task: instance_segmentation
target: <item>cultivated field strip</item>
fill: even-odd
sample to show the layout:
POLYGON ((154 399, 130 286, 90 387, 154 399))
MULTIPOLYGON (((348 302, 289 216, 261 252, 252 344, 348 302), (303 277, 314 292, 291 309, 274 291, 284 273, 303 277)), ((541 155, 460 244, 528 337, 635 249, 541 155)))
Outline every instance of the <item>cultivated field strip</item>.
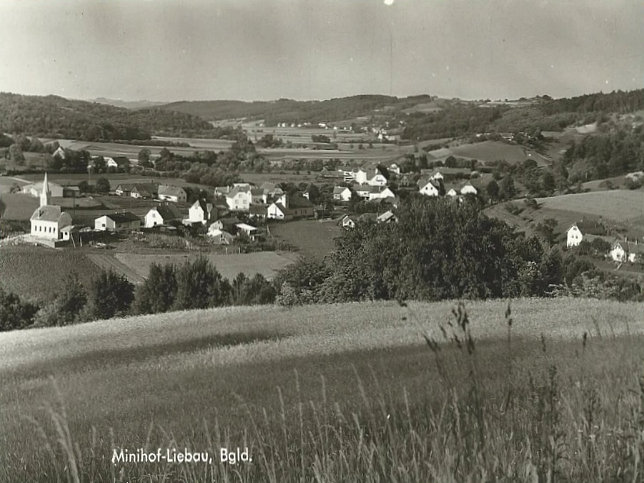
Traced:
POLYGON ((93 253, 86 255, 90 260, 104 270, 113 270, 115 273, 124 275, 131 283, 138 284, 144 282, 145 278, 125 264, 116 259, 114 255, 101 253, 93 253))

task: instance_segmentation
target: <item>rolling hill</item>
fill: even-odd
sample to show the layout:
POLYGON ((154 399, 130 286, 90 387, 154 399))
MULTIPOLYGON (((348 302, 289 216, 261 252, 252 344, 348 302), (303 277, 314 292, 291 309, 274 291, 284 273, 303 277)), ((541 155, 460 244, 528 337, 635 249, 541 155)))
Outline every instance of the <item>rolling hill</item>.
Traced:
POLYGON ((193 115, 154 108, 148 108, 133 110, 102 104, 76 100, 70 100, 57 96, 30 96, 7 93, 0 93, 0 132, 17 133, 52 138, 66 138, 93 141, 148 139, 154 134, 163 134, 183 136, 208 133, 213 128, 208 122, 193 115))

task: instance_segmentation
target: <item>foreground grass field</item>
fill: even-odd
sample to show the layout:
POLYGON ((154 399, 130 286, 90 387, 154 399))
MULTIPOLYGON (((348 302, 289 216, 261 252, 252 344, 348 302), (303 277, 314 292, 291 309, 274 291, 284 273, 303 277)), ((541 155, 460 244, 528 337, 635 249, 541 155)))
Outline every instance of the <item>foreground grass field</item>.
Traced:
POLYGON ((638 375, 643 356, 644 328, 640 305, 572 299, 539 300, 514 300, 511 315, 504 319, 505 301, 468 303, 469 324, 451 314, 454 303, 410 304, 409 309, 393 303, 368 303, 305 307, 288 310, 277 307, 230 308, 130 318, 69 327, 0 334, 0 381, 4 390, 0 393, 0 454, 6 455, 0 470, 1 481, 474 481, 482 480, 539 481, 559 479, 576 481, 639 480, 639 462, 644 453, 644 441, 641 436, 638 375), (110 464, 114 448, 155 450, 160 447, 208 451, 218 460, 211 464, 110 464), (219 447, 248 447, 253 462, 233 465, 219 462, 219 447), (455 330, 461 349, 444 339, 440 327, 449 335, 455 330))

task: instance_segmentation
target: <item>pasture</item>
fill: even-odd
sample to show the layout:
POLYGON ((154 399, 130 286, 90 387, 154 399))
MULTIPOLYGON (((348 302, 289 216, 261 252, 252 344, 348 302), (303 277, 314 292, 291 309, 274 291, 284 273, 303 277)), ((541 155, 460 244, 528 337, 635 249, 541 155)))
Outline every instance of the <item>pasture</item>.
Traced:
MULTIPOLYGON (((276 272, 282 269, 297 259, 298 254, 287 252, 257 252, 245 254, 234 253, 228 254, 204 253, 188 253, 184 252, 170 253, 164 250, 164 253, 149 254, 125 252, 115 254, 116 259, 144 278, 148 277, 149 268, 152 263, 165 264, 181 264, 187 261, 191 261, 200 256, 204 256, 214 265, 224 278, 233 279, 241 272, 249 276, 259 273, 269 280, 273 278, 276 272)), ((231 247, 231 251, 237 249, 231 247)))
POLYGON ((343 230, 335 220, 327 220, 323 221, 311 220, 302 220, 286 223, 281 223, 270 225, 271 235, 284 241, 298 248, 300 253, 304 255, 322 258, 327 255, 334 249, 335 245, 334 239, 342 234, 343 230))
POLYGON ((626 222, 640 224, 644 223, 644 190, 611 190, 609 191, 600 191, 575 194, 570 194, 538 199, 537 201, 545 208, 550 209, 572 211, 577 213, 598 216, 619 222, 626 222))
POLYGON ((566 481, 633 480, 642 449, 637 420, 641 416, 637 380, 643 355, 644 328, 637 305, 591 300, 531 299, 512 301, 512 330, 504 316, 506 301, 466 303, 469 319, 462 334, 450 312, 454 303, 410 303, 408 309, 392 302, 305 306, 288 310, 280 307, 234 307, 102 321, 70 327, 0 333, 0 344, 7 349, 0 356, 1 453, 6 456, 0 471, 2 481, 176 481, 459 481, 487 479, 534 482, 551 473, 566 481), (240 464, 110 464, 114 448, 186 448, 218 454, 219 447, 248 447, 254 461, 240 464), (470 353, 443 338, 439 325, 472 341, 470 353), (440 349, 429 349, 422 334, 441 342, 440 349))
POLYGON ((89 284, 97 272, 98 267, 87 258, 88 249, 78 250, 55 250, 48 248, 29 246, 7 246, 0 248, 0 287, 7 291, 16 293, 21 297, 41 301, 48 300, 54 297, 60 290, 68 275, 73 271, 77 273, 81 282, 85 285, 89 284))
POLYGON ((18 193, 4 193, 0 195, 0 217, 9 220, 29 220, 35 210, 39 205, 39 199, 26 194, 18 193))
POLYGON ((428 154, 437 159, 444 159, 451 155, 459 158, 476 159, 485 163, 492 163, 499 160, 504 160, 512 164, 521 163, 528 159, 532 158, 536 160, 539 165, 546 165, 550 162, 534 150, 515 144, 511 144, 499 141, 484 141, 477 143, 467 143, 431 151, 428 154))

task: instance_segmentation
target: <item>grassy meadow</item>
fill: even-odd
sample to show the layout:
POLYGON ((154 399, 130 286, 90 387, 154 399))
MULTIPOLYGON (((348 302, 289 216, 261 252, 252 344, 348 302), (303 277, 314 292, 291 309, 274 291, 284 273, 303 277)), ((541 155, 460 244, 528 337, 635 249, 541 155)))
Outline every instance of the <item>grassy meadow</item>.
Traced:
MULTIPOLYGON (((121 252, 114 254, 118 261, 127 266, 141 277, 146 278, 149 272, 149 268, 152 263, 167 264, 181 264, 187 261, 191 261, 200 256, 204 256, 214 265, 224 278, 233 279, 238 273, 242 272, 249 276, 253 276, 258 273, 270 280, 277 272, 293 262, 299 257, 296 253, 284 252, 263 252, 222 254, 216 253, 202 253, 170 252, 164 251, 164 253, 141 253, 121 252)), ((229 249, 236 250, 236 246, 229 249)))
POLYGON ((564 195, 546 198, 540 198, 536 200, 545 208, 572 211, 582 214, 599 216, 620 222, 626 222, 631 220, 644 218, 644 191, 638 190, 610 190, 564 195))
POLYGON ((270 226, 271 235, 285 241, 290 244, 298 248, 301 255, 312 256, 321 258, 329 254, 335 247, 335 238, 341 236, 343 229, 338 225, 336 220, 325 221, 309 220, 300 220, 287 223, 274 224, 270 226))
POLYGON ((473 302, 453 315, 454 302, 414 303, 405 308, 393 302, 318 305, 288 309, 277 307, 235 307, 102 321, 70 327, 1 333, 0 380, 3 390, 0 394, 0 454, 5 455, 0 481, 468 481, 491 480, 518 481, 640 481, 643 446, 639 378, 644 352, 644 326, 639 305, 580 299, 515 300, 508 316, 505 301, 473 302), (170 448, 214 452, 217 461, 211 464, 110 464, 113 448, 170 448), (219 447, 248 447, 254 461, 234 465, 218 462, 219 447))
POLYGON ((96 275, 98 268, 87 256, 88 250, 53 250, 49 248, 20 245, 22 246, 7 246, 0 248, 0 287, 7 291, 15 293, 24 298, 42 301, 51 299, 59 292, 68 274, 73 271, 77 273, 81 282, 86 285, 91 282, 92 277, 96 275))

